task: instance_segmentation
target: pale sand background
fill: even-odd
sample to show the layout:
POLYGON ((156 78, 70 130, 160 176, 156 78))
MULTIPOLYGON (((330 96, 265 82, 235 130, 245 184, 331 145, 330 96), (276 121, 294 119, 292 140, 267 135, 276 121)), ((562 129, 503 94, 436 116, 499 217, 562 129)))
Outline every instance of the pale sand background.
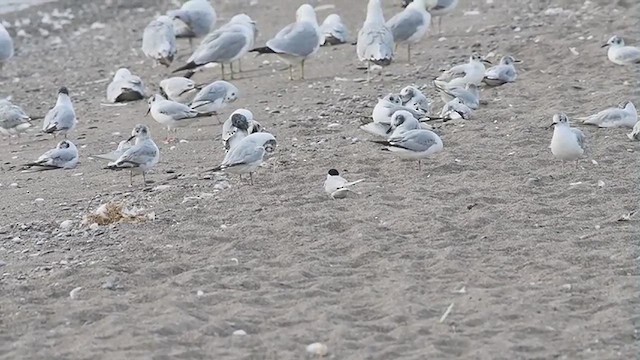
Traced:
MULTIPOLYGON (((56 144, 50 137, 31 135, 0 142, 1 223, 0 234, 0 359, 304 359, 307 343, 326 342, 332 359, 628 359, 637 357, 638 295, 638 219, 622 223, 615 220, 638 206, 638 143, 629 142, 621 129, 602 130, 586 127, 590 154, 577 171, 554 162, 547 146, 553 133, 545 128, 556 110, 574 116, 588 114, 630 98, 638 103, 637 68, 612 65, 600 45, 614 33, 640 44, 638 3, 559 1, 464 1, 444 25, 446 42, 432 35, 416 48, 414 65, 407 65, 405 47, 400 49, 397 61, 370 85, 333 79, 361 77, 353 45, 322 49, 307 65, 308 80, 291 82, 274 57, 248 57, 243 64, 247 72, 234 82, 243 94, 224 114, 245 106, 279 138, 278 155, 259 171, 251 188, 230 177, 232 188, 215 193, 213 180, 201 179, 200 170, 218 163, 223 156, 213 118, 179 132, 187 141, 173 150, 161 143, 162 160, 147 191, 128 187, 128 174, 102 170, 103 163, 86 157, 109 150, 138 122, 148 123, 157 139, 164 137, 163 129, 145 114, 145 102, 115 108, 101 106, 108 79, 119 66, 127 66, 154 90, 170 70, 149 67, 139 50, 143 27, 155 16, 169 8, 169 2, 148 0, 92 1, 64 0, 4 16, 8 22, 29 18, 28 37, 17 37, 17 57, 6 68, 0 96, 10 95, 33 115, 44 114, 54 102, 58 86, 69 86, 81 123, 72 137, 81 148, 82 163, 75 171, 21 174, 18 166, 56 144), (415 164, 398 161, 379 150, 358 127, 361 118, 369 115, 377 97, 411 83, 426 84, 445 67, 465 60, 471 51, 509 53, 523 59, 517 84, 482 91, 487 103, 471 122, 440 128, 446 150, 417 171, 415 164), (88 208, 122 197, 157 214, 153 223, 61 231, 56 224, 67 219, 80 220, 88 208), (366 178, 358 198, 335 202, 324 196, 321 186, 328 168, 339 168, 349 179, 366 178), (41 13, 49 13, 70 8, 75 17, 59 31, 40 24, 41 13), (572 10, 573 17, 543 15, 547 6, 572 10), (442 324, 438 320, 452 302, 455 306, 442 324), (70 290, 82 286, 76 301, 69 298, 70 290), (199 200, 182 200, 204 193, 216 194, 199 200), (51 31, 47 38, 39 35, 39 26, 51 31), (163 191, 151 189, 162 183, 171 186, 163 191), (95 21, 108 26, 89 30, 95 21), (231 336, 239 328, 249 336, 231 336), (173 181, 167 170, 182 175, 173 181), (473 9, 481 15, 462 16, 473 9), (110 281, 113 290, 101 287, 110 281)), ((222 22, 243 10, 259 22, 260 44, 293 19, 297 1, 263 1, 249 8, 241 2, 215 3, 222 22)), ((364 18, 364 1, 334 1, 355 35, 364 18)), ((202 83, 219 78, 218 68, 195 76, 202 83)), ((395 4, 385 3, 387 17, 401 9, 395 4)), ((181 64, 189 53, 187 43, 181 43, 181 64)))

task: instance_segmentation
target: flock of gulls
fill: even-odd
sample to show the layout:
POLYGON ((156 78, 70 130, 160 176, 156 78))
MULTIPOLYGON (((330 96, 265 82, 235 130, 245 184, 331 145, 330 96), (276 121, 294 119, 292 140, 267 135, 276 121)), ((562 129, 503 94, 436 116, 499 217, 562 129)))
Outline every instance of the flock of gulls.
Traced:
MULTIPOLYGON (((177 40, 187 38, 193 52, 186 62, 172 71, 183 75, 162 79, 158 93, 149 96, 142 79, 125 68, 120 68, 107 88, 107 98, 111 103, 148 100, 148 115, 167 129, 166 143, 176 141, 175 131, 202 117, 216 117, 240 96, 239 88, 224 79, 242 71, 241 59, 249 53, 274 54, 288 64, 290 80, 294 80, 294 67, 299 67, 299 78, 304 79, 304 65, 323 46, 349 44, 349 31, 338 14, 330 14, 321 25, 317 22, 315 9, 307 3, 297 8, 295 21, 283 28, 262 46, 256 46, 257 26, 247 14, 238 14, 216 29, 217 15, 209 0, 189 0, 179 9, 171 10, 151 21, 144 30, 141 50, 157 66, 171 67, 177 56, 177 40), (209 84, 199 84, 191 79, 194 73, 216 65, 220 66, 222 79, 209 84), (193 47, 193 40, 200 40, 199 46, 193 47)), ((518 76, 516 66, 520 61, 512 55, 504 54, 499 64, 486 68, 488 60, 473 52, 466 63, 456 65, 438 75, 433 81, 433 87, 445 105, 438 111, 433 109, 433 101, 416 86, 406 86, 398 93, 390 93, 378 100, 373 110, 371 122, 361 125, 361 129, 376 137, 372 142, 384 145, 384 149, 404 159, 416 160, 421 169, 421 161, 443 151, 444 143, 429 122, 471 119, 481 104, 480 95, 482 87, 496 87, 515 82, 518 76)), ((411 47, 423 40, 430 30, 432 17, 439 17, 438 29, 441 33, 441 18, 456 9, 458 0, 402 0, 404 9, 385 21, 380 0, 368 0, 366 19, 355 40, 357 58, 367 66, 367 83, 376 71, 396 60, 398 46, 407 46, 406 60, 411 63, 411 47)), ((240 175, 249 174, 249 181, 253 184, 253 173, 276 151, 277 141, 253 116, 249 109, 236 109, 222 125, 222 140, 225 156, 222 162, 210 171, 222 171, 240 175)), ((65 138, 33 162, 24 165, 23 172, 75 168, 79 159, 78 149, 68 137, 78 124, 69 89, 60 87, 56 103, 43 119, 42 132, 65 138)), ((134 174, 141 174, 146 185, 146 173, 159 162, 160 151, 146 125, 138 124, 133 129, 129 138, 120 142, 116 150, 95 157, 107 160, 106 169, 130 170, 130 184, 134 174)), ((585 153, 586 137, 582 131, 571 127, 567 114, 557 113, 553 117, 554 130, 550 145, 552 154, 563 161, 578 161, 585 153)), ((605 110, 578 120, 600 127, 623 127, 632 129, 628 136, 631 140, 640 140, 640 125, 635 105, 628 101, 605 110)), ((32 127, 32 120, 22 108, 5 99, 0 101, 0 132, 8 136, 19 135, 32 127)), ((608 59, 616 65, 640 65, 640 48, 626 45, 621 37, 613 36, 606 43, 608 59)), ((330 169, 325 182, 325 191, 334 199, 346 196, 351 186, 363 180, 348 182, 334 169, 330 169)), ((14 56, 12 38, 0 24, 0 67, 14 56)))

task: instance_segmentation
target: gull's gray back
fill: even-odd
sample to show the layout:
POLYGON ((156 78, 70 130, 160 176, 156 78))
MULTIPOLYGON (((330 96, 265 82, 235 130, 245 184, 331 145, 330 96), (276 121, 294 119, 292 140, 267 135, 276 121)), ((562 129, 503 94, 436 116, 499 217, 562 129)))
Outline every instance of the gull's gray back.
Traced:
POLYGON ((421 152, 427 151, 429 148, 437 143, 437 139, 435 134, 428 130, 419 129, 417 130, 412 130, 405 132, 402 136, 395 138, 388 139, 392 145, 396 145, 412 151, 421 152))
POLYGON ((212 33, 210 38, 205 38, 194 54, 190 57, 188 61, 193 61, 197 64, 202 64, 210 62, 227 62, 236 57, 247 43, 247 38, 242 32, 236 31, 221 31, 216 33, 212 33))
POLYGON ((313 54, 318 49, 320 37, 313 24, 307 21, 293 23, 278 33, 274 38, 267 41, 266 45, 270 48, 279 53, 305 58, 313 54))
POLYGON ((386 26, 391 30, 395 42, 400 42, 405 41, 411 37, 415 33, 417 28, 424 25, 424 17, 417 11, 412 9, 412 10, 400 12, 387 21, 386 26))

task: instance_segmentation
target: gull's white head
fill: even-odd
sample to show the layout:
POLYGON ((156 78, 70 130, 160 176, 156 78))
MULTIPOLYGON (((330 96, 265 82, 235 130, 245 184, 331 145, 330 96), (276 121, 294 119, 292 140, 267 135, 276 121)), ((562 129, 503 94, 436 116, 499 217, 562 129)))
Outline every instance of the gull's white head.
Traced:
POLYGON ((233 126, 239 129, 247 131, 249 127, 249 120, 245 115, 241 113, 236 111, 230 116, 232 126, 233 126))
POLYGON ((400 126, 406 122, 413 118, 413 115, 409 112, 405 110, 399 110, 394 113, 391 118, 391 129, 394 129, 400 126))
POLYGON ((159 16, 156 20, 157 21, 163 23, 163 24, 172 25, 172 17, 175 18, 180 18, 181 13, 179 11, 171 17, 166 15, 159 16))
POLYGON ((569 119, 566 114, 565 114, 561 112, 553 115, 553 122, 551 126, 559 126, 557 125, 564 126, 569 126, 569 119))
POLYGON ((114 80, 121 80, 126 79, 126 78, 131 76, 131 72, 127 69, 125 68, 121 68, 117 70, 114 77, 114 80))
POLYGON ((329 15, 325 18, 324 23, 332 24, 333 23, 340 23, 341 21, 341 17, 337 14, 334 13, 329 15))
POLYGON ((130 141, 135 138, 136 138, 137 142, 139 140, 144 140, 150 137, 150 132, 148 126, 147 126, 143 124, 137 124, 133 129, 131 133, 131 137, 126 141, 130 141))
POLYGON ((243 13, 241 14, 240 14, 233 16, 229 22, 230 23, 250 24, 255 24, 255 21, 254 21, 247 15, 243 13))
POLYGON ((400 95, 403 101, 407 101, 411 99, 415 96, 418 91, 418 89, 413 86, 407 86, 401 90, 400 95))
POLYGON ((625 45, 624 41, 621 36, 615 35, 614 34, 604 45, 603 43, 602 47, 612 46, 610 47, 621 47, 625 45))
POLYGON ((72 142, 67 140, 62 140, 64 141, 59 142, 56 147, 58 149, 76 149, 76 147, 72 142))
POLYGON ((241 108, 242 109, 237 109, 230 115, 232 116, 235 114, 239 114, 243 116, 249 121, 253 120, 254 119, 253 114, 250 110, 245 109, 241 108))
POLYGON ((401 98, 399 95, 395 94, 387 94, 382 100, 386 101, 391 103, 400 105, 402 103, 401 98))
POLYGON ((233 102, 237 100, 239 95, 239 91, 237 87, 232 84, 225 81, 224 84, 226 91, 225 101, 228 102, 233 102))
POLYGON ((477 62, 490 64, 492 63, 488 60, 484 58, 479 54, 477 53, 473 53, 470 57, 470 62, 477 62))
POLYGON ((299 21, 310 21, 317 24, 316 14, 314 9, 311 5, 307 4, 303 4, 297 9, 296 14, 296 20, 299 21))
POLYGON ((515 63, 520 63, 521 61, 517 59, 510 55, 509 55, 502 57, 500 63, 504 65, 512 65, 515 63))
POLYGON ((635 106, 632 102, 627 100, 620 103, 618 106, 620 108, 630 112, 635 112, 636 110, 635 106))

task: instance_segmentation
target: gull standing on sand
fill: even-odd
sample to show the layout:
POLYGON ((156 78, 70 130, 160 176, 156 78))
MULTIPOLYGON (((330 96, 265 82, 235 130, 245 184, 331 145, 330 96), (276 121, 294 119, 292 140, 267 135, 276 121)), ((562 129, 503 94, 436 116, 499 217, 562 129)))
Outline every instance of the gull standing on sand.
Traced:
POLYGON ((225 81, 220 80, 212 83, 206 86, 199 91, 194 98, 191 104, 191 108, 201 113, 217 114, 225 107, 229 104, 237 100, 239 95, 239 91, 237 87, 230 83, 225 81))
POLYGON ((400 91, 400 97, 403 105, 407 107, 416 108, 416 107, 422 111, 426 114, 430 114, 432 104, 431 100, 424 95, 420 90, 413 86, 407 86, 400 91))
POLYGON ((9 59, 13 57, 14 53, 14 48, 13 41, 10 35, 3 25, 0 23, 0 71, 2 70, 4 63, 8 61, 9 59))
POLYGON ((553 155, 557 158, 561 159, 564 167, 564 161, 571 161, 576 160, 576 167, 581 156, 583 155, 585 147, 585 137, 581 130, 575 128, 571 128, 570 126, 568 117, 563 113, 558 113, 553 115, 553 122, 550 126, 555 126, 550 148, 553 155))
POLYGON ((125 140, 121 140, 116 149, 108 153, 100 154, 96 155, 92 155, 92 157, 103 159, 111 161, 115 161, 130 148, 132 147, 132 146, 129 139, 125 140))
POLYGON ((119 68, 115 74, 113 81, 107 86, 107 100, 113 103, 120 102, 134 101, 143 99, 145 96, 145 90, 144 85, 140 77, 133 75, 127 68, 119 68))
POLYGON ((53 134, 55 139, 56 134, 63 134, 67 139, 67 134, 75 128, 77 124, 77 120, 73 105, 69 96, 69 90, 65 87, 61 87, 58 92, 58 96, 56 104, 46 115, 44 119, 42 128, 43 132, 53 134))
POLYGON ((392 136, 386 141, 373 140, 374 142, 387 145, 386 149, 394 153, 403 159, 414 160, 418 160, 418 170, 421 170, 421 160, 428 158, 443 150, 443 144, 441 138, 435 133, 429 130, 423 129, 417 129, 404 132, 397 136, 392 136))
POLYGON ((188 78, 182 77, 172 77, 167 79, 162 80, 159 85, 161 95, 170 100, 181 103, 186 104, 190 103, 195 95, 200 89, 194 81, 188 78))
POLYGON ((289 64, 290 80, 293 80, 293 65, 299 63, 301 68, 301 79, 304 79, 304 64, 306 59, 312 56, 317 52, 324 37, 317 22, 315 10, 309 4, 303 4, 296 10, 296 22, 287 26, 277 33, 275 37, 266 42, 266 46, 249 50, 252 52, 258 52, 259 54, 270 53, 275 53, 284 61, 289 64))
POLYGON ((260 132, 251 134, 244 138, 226 154, 224 159, 220 165, 209 171, 225 171, 230 173, 239 174, 241 179, 243 174, 249 173, 250 177, 250 184, 253 184, 252 175, 263 163, 268 156, 274 152, 277 144, 275 137, 271 134, 266 132, 260 132))
POLYGON ((27 115, 21 107, 13 104, 8 99, 2 99, 0 102, 0 133, 1 133, 7 136, 17 135, 18 136, 32 126, 30 122, 31 118, 27 115))
POLYGON ((161 16, 150 22, 144 30, 143 35, 142 50, 145 55, 155 61, 153 65, 160 64, 169 67, 177 53, 176 39, 172 23, 170 18, 166 16, 161 16))
POLYGON ((187 61, 187 64, 173 71, 174 73, 179 71, 195 69, 209 63, 217 63, 221 65, 222 78, 225 78, 224 64, 229 64, 231 77, 233 80, 233 68, 232 63, 247 54, 249 50, 253 45, 255 34, 254 22, 246 14, 240 14, 231 19, 230 21, 219 29, 208 34, 187 61))
POLYGON ((455 98, 459 98, 462 102, 465 105, 471 109, 476 110, 479 108, 480 102, 480 91, 478 86, 472 83, 468 83, 465 87, 455 86, 451 87, 441 88, 436 85, 436 87, 439 91, 443 102, 447 103, 455 98))
POLYGON ((381 66, 388 66, 394 58, 394 50, 395 48, 394 37, 390 29, 386 26, 380 0, 369 0, 367 7, 367 13, 365 21, 358 34, 356 50, 359 60, 367 62, 367 81, 370 81, 371 63, 381 66))
POLYGON ((330 169, 325 180, 324 185, 324 189, 327 194, 333 199, 341 199, 347 197, 349 192, 353 192, 350 187, 365 180, 361 179, 351 182, 349 182, 345 179, 339 174, 338 170, 334 169, 330 169))
POLYGON ((450 69, 445 71, 433 81, 435 85, 440 88, 444 88, 456 86, 461 86, 463 87, 470 83, 476 85, 480 85, 485 76, 485 67, 483 63, 491 63, 478 54, 475 53, 470 56, 468 63, 454 66, 450 69))
POLYGON ((42 155, 35 161, 24 165, 27 168, 22 172, 30 172, 60 169, 70 169, 75 168, 79 160, 79 155, 76 147, 70 140, 63 140, 57 144, 56 148, 49 150, 42 155))
POLYGON ((411 3, 401 12, 397 14, 387 21, 386 25, 391 31, 396 45, 403 43, 407 44, 408 63, 411 63, 411 45, 416 44, 424 37, 429 29, 431 20, 431 16, 426 10, 426 0, 416 0, 411 3))
POLYGON ((606 42, 602 47, 609 47, 607 55, 609 60, 614 63, 620 65, 640 64, 640 48, 631 46, 625 46, 625 43, 622 37, 615 35, 606 42))
POLYGON ((208 34, 214 28, 217 18, 216 12, 208 0, 189 0, 182 5, 180 9, 168 11, 167 16, 173 19, 173 27, 176 38, 188 38, 191 47, 193 46, 192 42, 194 38, 200 38, 208 34))
POLYGON ((159 94, 155 94, 148 101, 149 106, 148 109, 147 114, 151 113, 152 117, 159 123, 167 127, 167 137, 166 141, 169 142, 176 140, 175 138, 170 138, 169 136, 172 129, 177 133, 177 128, 186 126, 192 123, 197 118, 210 116, 213 114, 207 113, 200 113, 186 105, 166 99, 159 94))
POLYGON ((335 45, 342 44, 346 43, 348 38, 349 34, 348 28, 343 24, 341 17, 337 14, 330 14, 324 20, 320 27, 323 34, 324 35, 324 39, 321 45, 325 46, 328 45, 335 45))
POLYGON ((634 105, 631 101, 624 101, 617 107, 608 108, 597 113, 586 117, 577 118, 578 120, 582 120, 584 124, 593 125, 603 128, 621 127, 632 128, 635 126, 638 121, 638 116, 637 111, 634 105))
POLYGON ((159 149, 151 137, 149 129, 146 125, 139 124, 134 127, 131 137, 126 141, 128 142, 135 138, 136 140, 134 145, 126 150, 114 161, 108 164, 106 168, 114 170, 130 169, 130 185, 133 185, 133 178, 134 174, 142 174, 144 184, 146 184, 146 173, 158 163, 160 155, 159 149))
POLYGON ((509 83, 515 82, 517 76, 517 72, 514 63, 522 62, 510 55, 502 57, 499 64, 491 67, 486 70, 484 76, 483 81, 486 85, 491 86, 500 86, 504 84, 509 83))
POLYGON ((225 152, 227 152, 234 147, 245 137, 253 133, 261 132, 262 130, 260 123, 254 120, 252 112, 246 109, 236 109, 223 124, 222 131, 222 139, 225 152))

